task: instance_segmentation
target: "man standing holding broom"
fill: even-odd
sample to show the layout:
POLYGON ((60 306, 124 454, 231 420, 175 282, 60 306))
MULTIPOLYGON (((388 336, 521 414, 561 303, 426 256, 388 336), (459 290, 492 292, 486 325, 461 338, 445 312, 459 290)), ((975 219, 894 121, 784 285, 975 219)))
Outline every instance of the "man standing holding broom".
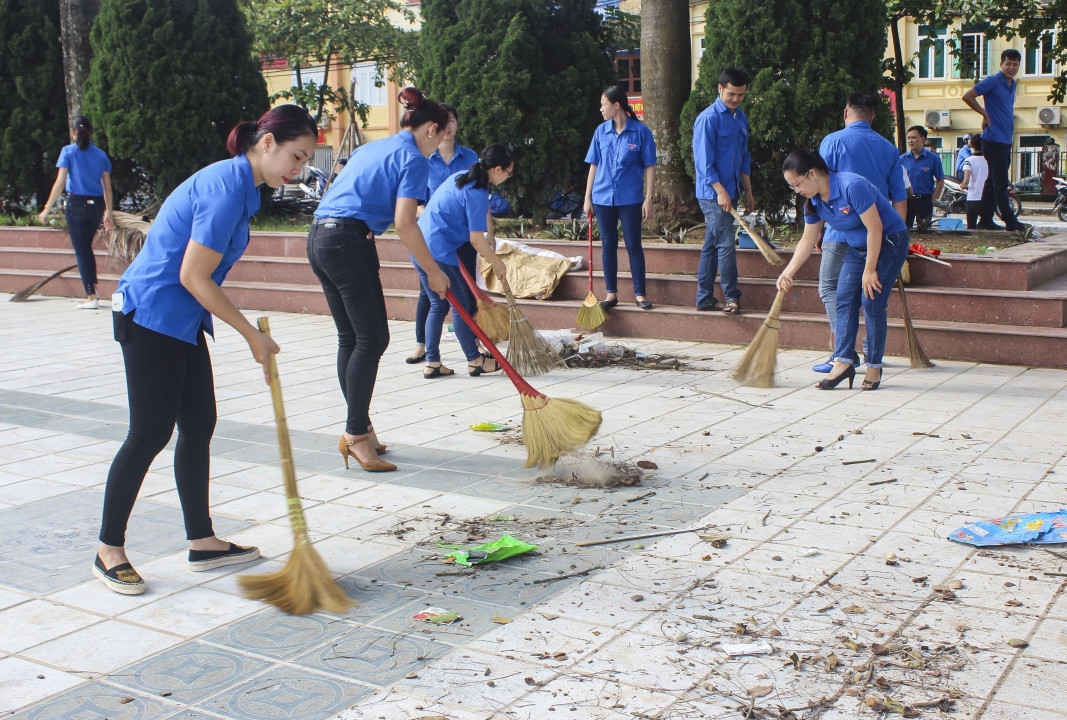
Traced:
MULTIPOLYGON (((907 195, 896 147, 887 139, 871 127, 880 100, 874 93, 856 92, 849 95, 844 112, 845 128, 828 135, 821 142, 819 152, 831 171, 855 173, 867 179, 892 202, 898 213, 904 218, 907 210, 907 195)), ((821 242, 821 257, 818 288, 820 298, 825 307, 833 339, 837 334, 836 297, 839 276, 848 247, 838 231, 828 226, 821 242)), ((815 372, 828 373, 832 369, 833 357, 812 367, 815 372)), ((859 357, 853 352, 853 360, 858 365, 859 357)))
POLYGON ((755 207, 750 179, 749 126, 746 114, 739 108, 748 90, 749 78, 743 70, 727 68, 721 72, 718 85, 719 98, 696 118, 693 130, 693 151, 696 174, 696 196, 705 218, 706 230, 698 268, 697 311, 717 310, 717 302, 714 296, 714 282, 718 271, 725 301, 721 310, 727 315, 737 315, 740 311, 740 292, 737 285, 736 246, 732 211, 742 189, 745 194, 745 204, 750 211, 755 207))

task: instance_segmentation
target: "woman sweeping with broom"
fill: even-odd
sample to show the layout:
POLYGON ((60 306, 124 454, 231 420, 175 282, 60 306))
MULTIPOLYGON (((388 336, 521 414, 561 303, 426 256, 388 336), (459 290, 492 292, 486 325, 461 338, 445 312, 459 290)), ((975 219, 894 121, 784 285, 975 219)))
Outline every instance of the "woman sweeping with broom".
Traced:
MULTIPOLYGON (((509 179, 514 171, 514 161, 504 145, 494 144, 487 147, 473 166, 464 173, 456 173, 444 181, 430 199, 418 222, 436 264, 449 279, 452 292, 468 313, 474 315, 476 302, 461 273, 459 251, 469 243, 491 264, 499 277, 506 277, 506 269, 486 234, 488 230, 489 186, 496 186, 509 179)), ((431 304, 425 327, 427 365, 423 377, 430 379, 451 375, 455 372, 442 364, 440 356, 440 339, 445 316, 449 309, 449 301, 429 291, 428 276, 424 267, 417 261, 415 266, 431 304)), ((468 362, 468 374, 475 376, 498 371, 500 367, 491 355, 479 352, 474 333, 462 318, 457 316, 454 323, 455 334, 468 362)))
POLYGON ((835 344, 833 366, 828 377, 815 386, 828 391, 847 379, 851 389, 856 375, 852 357, 857 335, 860 310, 864 312, 866 329, 865 350, 868 370, 861 386, 863 390, 877 390, 882 380, 882 364, 887 332, 886 308, 891 291, 908 252, 909 237, 905 224, 890 202, 871 182, 859 175, 846 172, 830 173, 824 160, 816 153, 806 150, 796 150, 788 156, 783 165, 783 175, 788 185, 807 200, 804 207, 805 231, 790 262, 777 280, 778 289, 787 293, 793 285, 795 274, 810 255, 824 224, 828 224, 849 247, 838 279, 836 311, 835 344))
POLYGON ((399 101, 405 107, 399 134, 363 145, 352 156, 318 205, 307 242, 307 252, 311 267, 321 283, 338 332, 337 373, 347 405, 346 427, 337 444, 347 467, 351 456, 368 472, 395 471, 397 466, 378 457, 386 448, 378 442, 368 415, 381 356, 389 344, 389 331, 374 236, 393 224, 402 243, 419 264, 426 268, 427 285, 435 295, 444 295, 450 282, 432 259, 416 220, 418 203, 426 200, 428 176, 427 158, 438 146, 442 133, 449 121, 448 111, 412 86, 401 91, 399 101))
POLYGON ((314 120, 297 105, 282 105, 267 112, 256 122, 239 123, 230 133, 226 146, 233 158, 212 164, 187 179, 165 200, 139 254, 122 276, 112 300, 115 337, 122 347, 130 410, 129 433, 111 465, 106 484, 99 547, 92 572, 112 591, 133 595, 145 592, 145 582, 128 561, 124 548, 127 523, 146 472, 178 426, 174 471, 189 544, 188 567, 195 571, 246 562, 260 556, 256 547, 241 547, 215 537, 209 512, 209 446, 217 418, 211 364, 204 333, 213 333, 212 316, 218 317, 243 335, 256 362, 266 366, 279 347, 245 318, 219 286, 249 244, 249 220, 260 208, 259 185, 279 186, 298 173, 314 152, 318 129, 314 120))

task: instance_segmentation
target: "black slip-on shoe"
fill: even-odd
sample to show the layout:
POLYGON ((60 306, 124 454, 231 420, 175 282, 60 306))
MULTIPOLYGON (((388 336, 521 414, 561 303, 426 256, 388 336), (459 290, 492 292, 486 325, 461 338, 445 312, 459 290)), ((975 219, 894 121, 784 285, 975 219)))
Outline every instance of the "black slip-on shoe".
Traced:
POLYGON ((227 550, 203 551, 189 549, 188 554, 188 568, 192 571, 204 571, 226 566, 248 562, 260 558, 260 550, 256 547, 242 547, 231 542, 227 550))
POLYGON ((145 593, 146 585, 142 577, 132 567, 129 562, 116 565, 109 569, 106 568, 98 554, 93 563, 93 574, 111 590, 117 593, 127 595, 139 595, 145 593))

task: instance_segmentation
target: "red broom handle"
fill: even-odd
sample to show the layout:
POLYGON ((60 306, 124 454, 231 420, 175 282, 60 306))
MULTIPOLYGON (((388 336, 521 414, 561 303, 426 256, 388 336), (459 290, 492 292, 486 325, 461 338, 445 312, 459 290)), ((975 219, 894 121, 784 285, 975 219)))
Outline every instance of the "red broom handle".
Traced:
POLYGON ((536 397, 545 397, 524 380, 490 339, 458 301, 450 289, 445 294, 453 308, 470 328, 498 363, 521 394, 536 397))
POLYGON ((589 292, 593 292, 593 232, 592 228, 593 216, 591 213, 587 216, 588 240, 588 272, 589 292))
POLYGON ((464 264, 461 262, 457 262, 461 273, 467 284, 478 299, 490 302, 494 302, 484 290, 478 286, 476 282, 471 276, 464 264))

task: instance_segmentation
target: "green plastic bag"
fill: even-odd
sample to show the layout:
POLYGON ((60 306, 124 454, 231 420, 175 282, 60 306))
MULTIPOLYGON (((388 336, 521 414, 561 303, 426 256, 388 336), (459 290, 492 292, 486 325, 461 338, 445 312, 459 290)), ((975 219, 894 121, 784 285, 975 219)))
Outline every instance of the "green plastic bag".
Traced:
POLYGON ((523 554, 537 549, 537 545, 532 545, 505 534, 497 540, 466 550, 458 550, 448 553, 446 557, 452 558, 455 563, 468 567, 483 564, 501 561, 514 556, 523 554))

